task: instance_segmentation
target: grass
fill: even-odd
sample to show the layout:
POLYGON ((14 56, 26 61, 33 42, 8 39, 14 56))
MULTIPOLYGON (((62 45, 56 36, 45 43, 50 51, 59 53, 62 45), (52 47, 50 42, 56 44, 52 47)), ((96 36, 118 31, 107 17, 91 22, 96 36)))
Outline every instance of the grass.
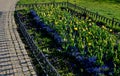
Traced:
POLYGON ((76 3, 83 7, 85 7, 90 10, 95 12, 99 12, 98 13, 105 16, 109 18, 115 18, 120 20, 120 13, 119 15, 120 11, 120 6, 119 8, 120 4, 118 4, 111 2, 113 3, 109 2, 99 2, 95 1, 97 2, 93 1, 95 2, 92 1, 80 0, 81 1, 76 3))
MULTIPOLYGON (((75 3, 80 6, 88 9, 89 10, 96 12, 97 12, 101 15, 105 16, 109 18, 115 18, 115 19, 120 21, 120 13, 119 15, 120 11, 120 6, 119 8, 120 4, 120 3, 118 3, 111 1, 112 2, 108 1, 101 1, 87 0, 76 0, 76 3, 75 0, 69 0, 69 2, 74 3, 75 5, 75 3)), ((19 2, 20 4, 25 3, 33 3, 38 2, 36 3, 43 2, 55 2, 53 1, 57 2, 66 1, 68 0, 20 0, 19 2)))

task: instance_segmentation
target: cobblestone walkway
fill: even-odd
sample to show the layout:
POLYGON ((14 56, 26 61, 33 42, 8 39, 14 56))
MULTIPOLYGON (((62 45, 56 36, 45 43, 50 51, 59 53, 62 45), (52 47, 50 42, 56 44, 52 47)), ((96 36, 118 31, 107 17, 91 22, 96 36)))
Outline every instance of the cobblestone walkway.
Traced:
MULTIPOLYGON (((36 74, 31 63, 31 62, 30 58, 29 58, 24 46, 24 44, 23 44, 17 31, 17 25, 15 24, 14 17, 14 8, 13 3, 15 5, 15 2, 17 0, 10 0, 14 2, 10 4, 13 6, 11 6, 9 7, 11 8, 4 10, 3 9, 0 13, 0 76, 36 76, 36 74)), ((0 0, 0 2, 4 1, 3 2, 6 0, 0 0)), ((5 7, 3 6, 2 6, 3 8, 5 7)))

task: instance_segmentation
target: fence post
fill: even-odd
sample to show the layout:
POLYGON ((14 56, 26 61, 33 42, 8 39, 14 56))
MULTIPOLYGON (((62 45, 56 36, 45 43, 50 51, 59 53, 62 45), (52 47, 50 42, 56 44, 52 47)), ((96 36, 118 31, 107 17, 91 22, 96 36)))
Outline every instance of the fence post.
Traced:
POLYGON ((67 1, 67 9, 68 7, 68 0, 67 1))
POLYGON ((54 1, 54 8, 55 6, 55 0, 54 1))
POLYGON ((76 0, 74 0, 74 12, 76 8, 76 0))
POLYGON ((114 24, 114 18, 112 18, 112 28, 114 24))
POLYGON ((97 11, 96 14, 96 20, 97 22, 98 13, 97 11))

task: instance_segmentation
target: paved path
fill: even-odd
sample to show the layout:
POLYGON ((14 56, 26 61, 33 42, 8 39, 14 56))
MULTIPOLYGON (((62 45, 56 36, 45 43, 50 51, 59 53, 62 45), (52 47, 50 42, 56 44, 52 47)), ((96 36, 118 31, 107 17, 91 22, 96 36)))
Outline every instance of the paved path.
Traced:
POLYGON ((14 12, 15 2, 16 4, 17 0, 0 0, 0 76, 36 76, 36 74, 31 63, 31 62, 30 58, 29 58, 24 46, 24 44, 23 44, 17 31, 17 27, 14 21, 14 12))

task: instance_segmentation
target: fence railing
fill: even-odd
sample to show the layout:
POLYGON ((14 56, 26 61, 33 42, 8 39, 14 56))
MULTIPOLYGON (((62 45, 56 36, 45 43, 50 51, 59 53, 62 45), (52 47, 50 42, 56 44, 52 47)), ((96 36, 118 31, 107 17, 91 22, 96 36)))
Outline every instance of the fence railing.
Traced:
POLYGON ((81 13, 85 13, 89 16, 93 18, 93 19, 97 21, 101 21, 109 25, 112 25, 114 27, 115 26, 119 26, 120 28, 120 21, 117 19, 113 18, 111 19, 106 17, 99 14, 98 13, 97 11, 96 13, 91 11, 90 11, 85 8, 78 6, 69 2, 67 3, 68 7, 70 7, 75 8, 72 10, 76 10, 81 13))
POLYGON ((74 12, 76 10, 81 13, 83 13, 81 14, 85 13, 89 16, 91 17, 96 21, 100 21, 106 23, 107 25, 111 25, 112 27, 116 27, 116 26, 120 27, 120 21, 117 19, 113 18, 111 19, 101 15, 96 12, 96 13, 88 10, 85 8, 79 6, 75 4, 73 4, 69 2, 53 2, 49 3, 41 3, 27 4, 17 4, 16 9, 18 9, 26 7, 32 8, 33 7, 46 6, 54 5, 55 6, 59 6, 73 8, 74 12))
POLYGON ((49 3, 39 3, 27 4, 18 4, 16 5, 16 9, 18 9, 26 7, 32 8, 33 7, 46 6, 51 6, 49 5, 58 6, 67 6, 67 2, 54 2, 56 3, 51 2, 49 3))
POLYGON ((61 76, 59 74, 52 64, 50 63, 41 50, 39 50, 39 49, 32 38, 28 33, 25 27, 25 26, 21 21, 16 11, 16 19, 18 20, 16 20, 19 26, 19 28, 26 41, 26 42, 30 48, 31 51, 33 55, 38 62, 38 63, 41 67, 43 71, 46 75, 47 76, 61 76))

